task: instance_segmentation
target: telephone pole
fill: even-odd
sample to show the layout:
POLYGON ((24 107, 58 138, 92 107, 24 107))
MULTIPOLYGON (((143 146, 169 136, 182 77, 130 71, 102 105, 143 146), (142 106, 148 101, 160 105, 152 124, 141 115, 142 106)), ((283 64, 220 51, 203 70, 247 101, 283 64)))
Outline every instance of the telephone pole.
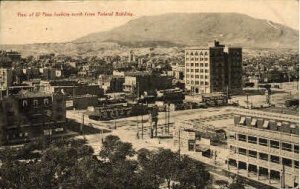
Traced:
POLYGON ((83 135, 83 136, 85 140, 84 127, 83 129, 84 125, 84 113, 82 113, 82 123, 80 127, 81 134, 83 135))
POLYGON ((180 137, 181 133, 181 127, 179 127, 179 133, 178 131, 179 138, 179 142, 178 140, 179 146, 179 150, 178 148, 179 155, 179 159, 180 161, 181 153, 181 135, 180 137))
MULTIPOLYGON (((142 131, 141 135, 143 136, 141 136, 143 140, 144 130, 143 117, 143 112, 142 110, 141 120, 142 127, 142 131)), ((143 103, 142 106, 143 108, 141 109, 144 110, 143 103)))

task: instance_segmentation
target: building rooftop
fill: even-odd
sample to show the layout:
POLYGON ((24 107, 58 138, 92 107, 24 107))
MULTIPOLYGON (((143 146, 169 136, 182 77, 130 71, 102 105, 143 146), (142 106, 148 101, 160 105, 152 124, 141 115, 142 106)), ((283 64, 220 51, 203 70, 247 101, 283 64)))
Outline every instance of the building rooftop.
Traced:
POLYGON ((33 92, 31 91, 26 90, 22 90, 17 94, 14 96, 20 99, 24 98, 28 98, 43 97, 49 97, 53 94, 50 93, 38 91, 33 92))

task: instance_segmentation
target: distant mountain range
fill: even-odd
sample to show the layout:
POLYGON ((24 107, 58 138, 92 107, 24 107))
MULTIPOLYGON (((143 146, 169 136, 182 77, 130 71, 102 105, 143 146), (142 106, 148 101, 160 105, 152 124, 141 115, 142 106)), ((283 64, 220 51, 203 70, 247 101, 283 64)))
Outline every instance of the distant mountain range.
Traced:
POLYGON ((124 25, 120 26, 109 31, 90 34, 68 43, 52 44, 38 44, 26 45, 27 50, 34 49, 57 51, 54 49, 60 47, 60 52, 65 51, 77 51, 82 53, 86 52, 96 51, 107 47, 107 44, 134 47, 154 47, 161 46, 165 47, 206 45, 216 39, 222 43, 228 45, 239 46, 253 48, 298 48, 299 35, 299 31, 293 29, 283 25, 266 20, 254 18, 246 15, 234 13, 172 13, 156 16, 144 16, 128 22, 124 25), (31 47, 33 45, 36 47, 31 47))

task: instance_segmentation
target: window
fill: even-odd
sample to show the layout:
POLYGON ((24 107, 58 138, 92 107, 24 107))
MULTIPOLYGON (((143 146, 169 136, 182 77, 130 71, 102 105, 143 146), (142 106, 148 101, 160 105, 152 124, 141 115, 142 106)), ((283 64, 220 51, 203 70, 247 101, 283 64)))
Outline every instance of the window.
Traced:
POLYGON ((33 106, 36 107, 38 106, 38 100, 33 100, 33 106))
POLYGON ((270 142, 270 146, 273 148, 275 148, 279 149, 279 142, 277 141, 271 140, 270 142))
POLYGON ((191 75, 191 78, 194 78, 194 75, 191 75))
POLYGON ((249 156, 252 157, 257 158, 257 152, 255 151, 249 150, 249 156))
POLYGON ((294 167, 298 169, 299 169, 299 161, 294 161, 294 167))
POLYGON ((259 159, 263 160, 268 161, 268 154, 263 153, 259 153, 259 159))
POLYGON ((203 79, 203 75, 200 75, 200 78, 203 79))
POLYGON ((238 154, 245 155, 246 155, 246 149, 240 148, 239 148, 238 152, 240 153, 238 154))
POLYGON ((282 150, 288 151, 292 151, 292 145, 287 143, 282 143, 282 150))
POLYGON ((198 85, 199 85, 199 81, 195 81, 195 84, 198 85))
POLYGON ((204 58, 204 61, 208 61, 208 58, 204 58))
POLYGON ((208 63, 205 63, 205 67, 208 67, 208 63))
POLYGON ((299 153, 299 146, 298 145, 294 145, 294 151, 295 153, 299 153))
POLYGON ((189 72, 189 69, 186 69, 186 72, 189 72))
POLYGON ((208 76, 206 74, 205 79, 208 79, 208 76))
POLYGON ((202 81, 199 83, 202 85, 205 83, 202 81))
POLYGON ((194 69, 191 69, 191 72, 194 72, 194 69))
POLYGON ((195 78, 199 78, 199 75, 195 75, 195 78))
POLYGON ((186 58, 186 61, 190 60, 188 59, 190 58, 186 58))
POLYGON ((230 145, 230 151, 234 153, 236 153, 236 148, 235 147, 230 145))
POLYGON ((283 158, 282 160, 282 164, 287 166, 292 167, 292 160, 291 159, 283 158))
POLYGON ((280 164, 278 163, 280 163, 280 158, 277 156, 275 156, 271 155, 271 162, 276 163, 280 164))
POLYGON ((238 140, 241 141, 246 141, 246 135, 238 134, 238 140))
POLYGON ((44 99, 44 105, 48 105, 49 103, 49 99, 44 99))
POLYGON ((29 106, 28 105, 28 104, 27 100, 23 100, 22 102, 22 106, 25 107, 29 106))
POLYGON ((258 144, 257 143, 257 137, 249 136, 248 137, 248 143, 258 144))
POLYGON ((209 85, 209 82, 205 82, 205 85, 209 85))
POLYGON ((200 72, 203 73, 203 69, 200 69, 200 72))
POLYGON ((200 63, 200 67, 203 67, 203 63, 200 63))
POLYGON ((268 146, 268 140, 267 139, 259 138, 259 145, 266 146, 268 146))
POLYGON ((209 70, 205 69, 205 73, 208 73, 208 71, 209 70))
POLYGON ((199 69, 195 69, 195 72, 198 73, 199 71, 199 69))
POLYGON ((191 63, 191 66, 194 66, 194 63, 191 63))

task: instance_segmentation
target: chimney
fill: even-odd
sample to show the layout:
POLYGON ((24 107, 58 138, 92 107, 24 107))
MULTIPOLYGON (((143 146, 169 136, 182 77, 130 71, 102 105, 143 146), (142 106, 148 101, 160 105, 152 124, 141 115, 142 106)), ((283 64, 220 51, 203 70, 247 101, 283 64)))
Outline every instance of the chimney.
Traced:
POLYGON ((219 41, 215 40, 214 41, 214 46, 217 47, 219 46, 219 41))

